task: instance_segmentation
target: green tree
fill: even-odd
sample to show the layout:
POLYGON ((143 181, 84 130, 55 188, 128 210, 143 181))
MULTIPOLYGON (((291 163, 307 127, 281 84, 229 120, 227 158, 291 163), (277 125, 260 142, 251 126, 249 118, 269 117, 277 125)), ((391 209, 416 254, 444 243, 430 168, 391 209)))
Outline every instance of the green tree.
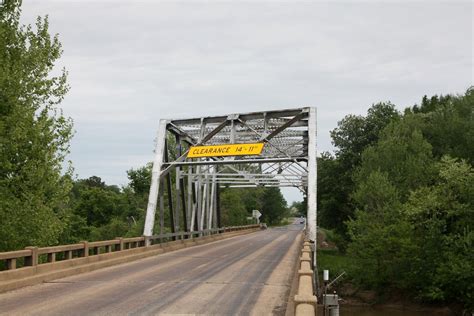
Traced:
POLYGON ((248 214, 252 214, 252 210, 261 210, 262 208, 262 197, 265 190, 265 188, 261 187, 257 187, 253 188, 243 188, 239 189, 240 195, 243 203, 248 214))
POLYGON ((133 190, 136 194, 143 195, 148 195, 151 183, 152 163, 148 163, 144 166, 136 169, 131 169, 127 171, 127 176, 129 180, 129 185, 133 190))
POLYGON ((107 185, 102 181, 100 177, 94 176, 87 179, 81 179, 76 181, 71 192, 71 201, 70 206, 76 214, 86 219, 89 226, 99 227, 108 223, 113 218, 120 218, 125 219, 130 216, 137 215, 133 208, 136 199, 133 192, 127 187, 121 189, 114 185, 107 185))
POLYGON ((367 117, 352 115, 348 115, 338 122, 338 127, 330 132, 333 142, 337 149, 336 156, 344 162, 349 169, 352 166, 357 166, 360 162, 362 153, 368 146, 378 142, 380 132, 391 122, 400 118, 400 114, 390 102, 381 102, 371 106, 367 112, 367 117))
MULTIPOLYGON (((332 142, 336 148, 335 156, 324 152, 318 160, 318 214, 321 225, 327 228, 334 229, 341 236, 340 241, 347 239, 345 221, 353 216, 355 208, 351 199, 351 195, 355 188, 353 173, 360 165, 363 153, 366 148, 377 143, 381 132, 389 123, 400 119, 400 115, 391 102, 381 102, 372 105, 368 110, 366 116, 346 115, 338 124, 337 128, 331 131, 332 142)), ((340 242, 339 248, 344 250, 344 245, 340 242)))
POLYGON ((300 216, 306 217, 307 213, 307 197, 305 196, 303 200, 304 201, 294 201, 289 208, 290 211, 294 210, 296 211, 292 214, 289 215, 300 216))
POLYGON ((123 201, 121 193, 105 188, 87 187, 82 190, 75 206, 75 213, 87 219, 87 225, 98 227, 107 224, 111 219, 111 218, 119 216, 123 214, 124 210, 127 206, 123 201))
POLYGON ((72 121, 64 116, 58 106, 67 92, 66 73, 64 69, 56 76, 51 76, 55 63, 63 52, 57 35, 51 36, 48 30, 49 24, 47 18, 37 17, 36 27, 20 25, 20 1, 5 1, 0 10, 0 171, 0 250, 16 249, 29 245, 48 245, 57 243, 67 221, 66 203, 71 184, 71 167, 64 171, 62 167, 72 135, 72 121))
POLYGON ((141 235, 143 230, 144 208, 144 195, 136 193, 130 186, 119 188, 114 185, 108 185, 99 177, 93 176, 87 179, 80 179, 74 182, 71 192, 69 206, 72 211, 72 215, 68 219, 68 225, 61 238, 61 242, 65 243, 72 242, 76 242, 80 240, 94 240, 114 238, 120 236, 137 236, 141 235))
POLYGON ((248 214, 245 208, 245 206, 241 198, 240 193, 238 189, 227 188, 223 189, 220 197, 221 207, 221 215, 222 225, 227 226, 242 225, 246 223, 248 214))
POLYGON ((269 187, 265 189, 262 198, 262 217, 261 221, 271 225, 274 224, 278 224, 284 219, 290 215, 287 208, 287 203, 278 187, 269 187))
POLYGON ((128 231, 130 228, 126 222, 119 218, 114 217, 105 225, 100 226, 96 227, 92 227, 89 240, 108 240, 113 239, 117 237, 126 236, 128 231))
POLYGON ((408 109, 407 112, 417 113, 423 123, 421 126, 424 136, 430 143, 433 147, 433 155, 439 159, 444 155, 465 159, 472 164, 474 163, 474 132, 474 88, 470 87, 463 96, 455 96, 451 95, 443 96, 434 96, 430 98, 424 96, 420 106, 415 105, 412 109, 408 109))
POLYGON ((399 191, 403 199, 407 198, 410 191, 420 186, 430 183, 433 179, 435 171, 434 166, 434 160, 432 156, 432 146, 424 139, 420 129, 418 119, 412 115, 408 115, 399 121, 393 122, 386 127, 381 134, 378 143, 367 148, 362 155, 362 162, 360 167, 355 174, 355 180, 357 184, 363 181, 374 171, 381 171, 388 174, 388 178, 399 191))
POLYGON ((412 193, 405 207, 407 218, 413 223, 416 239, 419 249, 414 257, 415 267, 410 275, 413 282, 412 287, 422 299, 432 301, 455 301, 464 303, 473 309, 474 293, 474 253, 472 249, 474 242, 474 170, 470 164, 465 161, 461 161, 445 156, 437 166, 440 171, 435 185, 421 187, 412 193))
POLYGON ((409 222, 405 220, 402 214, 398 191, 389 181, 387 174, 376 171, 370 174, 366 180, 359 184, 354 194, 354 199, 359 207, 355 213, 355 218, 347 222, 348 230, 351 241, 348 247, 348 252, 357 262, 351 274, 354 280, 363 285, 381 290, 387 287, 396 285, 402 287, 405 281, 404 277, 410 271, 413 252, 415 248, 410 237, 412 229, 409 222))
MULTIPOLYGON (((345 169, 339 159, 327 152, 323 152, 318 159, 317 170, 318 168, 318 188, 317 192, 318 214, 318 222, 320 226, 330 229, 334 229, 339 235, 345 235, 346 227, 344 223, 354 212, 352 203, 349 201, 350 197, 349 193, 353 190, 352 177, 348 174, 353 171, 345 169)), ((339 248, 345 248, 339 244, 339 248)))
POLYGON ((406 110, 404 116, 392 115, 389 108, 387 112, 377 110, 380 115, 373 116, 371 123, 367 123, 369 116, 347 116, 332 133, 333 141, 337 148, 335 156, 324 153, 318 160, 318 207, 320 223, 345 234, 345 227, 340 223, 345 221, 349 238, 348 253, 356 263, 351 274, 353 280, 380 292, 395 289, 424 301, 462 303, 469 311, 473 309, 474 281, 474 253, 472 249, 474 242, 474 188, 472 163, 474 159, 474 91, 471 87, 464 95, 455 95, 424 97, 420 105, 406 110))

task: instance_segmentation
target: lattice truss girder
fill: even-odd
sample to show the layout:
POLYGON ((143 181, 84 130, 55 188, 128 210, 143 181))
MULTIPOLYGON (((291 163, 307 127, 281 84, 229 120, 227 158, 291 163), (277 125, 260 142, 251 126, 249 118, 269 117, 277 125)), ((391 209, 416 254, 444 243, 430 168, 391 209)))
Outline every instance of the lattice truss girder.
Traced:
POLYGON ((316 176, 316 121, 314 108, 300 108, 296 109, 239 114, 189 119, 161 120, 157 140, 150 193, 144 235, 152 234, 158 195, 160 194, 160 182, 171 182, 170 173, 174 172, 176 177, 174 192, 168 192, 168 196, 176 195, 173 209, 173 200, 168 201, 173 222, 172 232, 182 228, 187 231, 198 230, 220 226, 220 220, 218 196, 219 186, 234 187, 272 186, 279 187, 295 187, 306 193, 310 186, 315 196, 312 183, 316 176), (194 158, 186 158, 190 146, 257 143, 261 142, 265 144, 262 153, 257 156, 194 158), (176 142, 176 148, 170 148, 170 137, 176 142), (179 220, 181 212, 183 217, 179 220), (309 177, 310 172, 313 178, 309 177))
POLYGON ((302 166, 298 163, 289 162, 277 163, 262 164, 262 167, 256 171, 238 167, 230 168, 224 167, 215 172, 210 166, 204 166, 199 170, 199 174, 194 171, 186 173, 182 173, 181 177, 185 178, 192 175, 192 181, 196 181, 201 177, 206 176, 211 177, 215 177, 214 179, 217 183, 226 185, 226 187, 230 187, 246 185, 253 187, 256 186, 275 185, 279 187, 296 187, 302 190, 307 184, 307 178, 306 173, 302 166))

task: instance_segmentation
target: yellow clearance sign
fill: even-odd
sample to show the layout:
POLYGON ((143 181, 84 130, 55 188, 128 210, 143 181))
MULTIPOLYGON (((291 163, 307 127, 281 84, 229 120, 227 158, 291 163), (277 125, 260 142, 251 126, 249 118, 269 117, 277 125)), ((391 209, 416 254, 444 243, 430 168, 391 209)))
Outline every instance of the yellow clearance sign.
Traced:
POLYGON ((198 146, 191 146, 187 156, 187 158, 215 157, 228 156, 258 155, 260 155, 264 147, 264 143, 248 143, 246 144, 228 144, 220 145, 198 146))

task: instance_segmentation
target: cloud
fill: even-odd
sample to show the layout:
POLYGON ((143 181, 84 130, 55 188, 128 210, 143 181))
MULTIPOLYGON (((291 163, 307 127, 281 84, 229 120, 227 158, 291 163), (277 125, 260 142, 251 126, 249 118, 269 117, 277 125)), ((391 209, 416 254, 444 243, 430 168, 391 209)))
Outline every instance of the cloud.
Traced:
POLYGON ((60 34, 65 54, 59 63, 67 68, 72 89, 62 105, 66 114, 75 120, 76 135, 73 141, 71 158, 80 177, 100 175, 109 183, 122 184, 127 182, 125 171, 152 159, 153 142, 159 119, 213 115, 314 105, 318 107, 319 150, 333 150, 328 133, 343 116, 350 113, 363 114, 374 102, 390 100, 402 109, 419 101, 424 94, 461 93, 472 84, 472 2, 466 2, 320 2, 256 2, 198 1, 186 2, 164 1, 118 2, 112 1, 24 1, 24 22, 32 23, 36 15, 49 14, 51 30, 60 34))

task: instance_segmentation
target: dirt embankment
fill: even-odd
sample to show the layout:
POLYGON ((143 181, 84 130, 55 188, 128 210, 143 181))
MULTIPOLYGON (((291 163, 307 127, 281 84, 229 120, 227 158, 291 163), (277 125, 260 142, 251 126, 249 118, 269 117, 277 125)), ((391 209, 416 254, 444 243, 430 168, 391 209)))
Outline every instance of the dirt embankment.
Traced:
POLYGON ((446 306, 423 304, 415 302, 406 297, 403 293, 393 292, 389 294, 381 295, 374 291, 359 289, 348 281, 344 282, 337 287, 337 291, 342 299, 341 305, 347 306, 370 307, 380 310, 394 310, 410 312, 423 312, 432 315, 462 315, 462 308, 459 306, 446 306))
POLYGON ((328 239, 325 231, 323 230, 318 230, 317 235, 317 245, 318 249, 337 249, 337 247, 335 243, 329 240, 328 239))

